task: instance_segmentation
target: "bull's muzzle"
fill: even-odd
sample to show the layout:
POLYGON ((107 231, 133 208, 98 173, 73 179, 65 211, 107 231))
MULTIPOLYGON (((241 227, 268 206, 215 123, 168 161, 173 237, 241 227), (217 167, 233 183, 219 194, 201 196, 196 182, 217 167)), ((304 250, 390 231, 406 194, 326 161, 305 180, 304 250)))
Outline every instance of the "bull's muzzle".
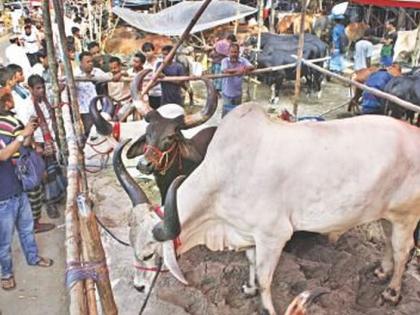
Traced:
POLYGON ((154 167, 152 163, 147 160, 144 156, 141 156, 138 161, 137 166, 136 168, 143 174, 148 175, 152 174, 154 170, 154 167))

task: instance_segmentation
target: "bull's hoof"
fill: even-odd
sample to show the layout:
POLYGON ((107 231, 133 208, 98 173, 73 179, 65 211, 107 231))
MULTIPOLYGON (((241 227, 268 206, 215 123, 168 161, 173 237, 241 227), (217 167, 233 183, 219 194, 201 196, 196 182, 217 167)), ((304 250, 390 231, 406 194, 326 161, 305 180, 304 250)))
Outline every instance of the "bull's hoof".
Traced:
POLYGON ((255 297, 258 293, 258 288, 255 286, 250 286, 247 284, 246 284, 241 287, 241 291, 245 296, 246 298, 250 298, 255 297))
POLYGON ((389 276, 388 273, 385 272, 382 266, 379 267, 374 270, 375 277, 376 276, 379 280, 383 281, 387 280, 388 276, 389 276))
POLYGON ((401 298, 401 297, 400 293, 396 290, 392 288, 388 287, 382 294, 381 296, 384 301, 387 302, 392 303, 390 304, 396 305, 400 302, 401 298))

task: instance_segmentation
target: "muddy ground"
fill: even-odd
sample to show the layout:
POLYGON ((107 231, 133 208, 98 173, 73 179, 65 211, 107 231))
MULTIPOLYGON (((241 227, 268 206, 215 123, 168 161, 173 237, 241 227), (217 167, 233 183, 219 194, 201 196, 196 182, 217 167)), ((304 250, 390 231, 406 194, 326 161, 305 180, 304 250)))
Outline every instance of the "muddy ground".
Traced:
MULTIPOLYGON (((373 224, 368 227, 357 228, 345 234, 336 245, 329 244, 324 236, 307 233, 297 233, 288 244, 280 260, 272 286, 274 306, 281 315, 290 301, 298 294, 304 290, 316 287, 328 288, 332 292, 322 297, 310 310, 310 314, 329 315, 409 315, 420 314, 420 277, 418 267, 412 261, 404 277, 402 293, 404 297, 398 306, 380 305, 379 294, 386 288, 386 283, 380 283, 373 275, 372 271, 381 258, 383 246, 383 236, 380 224, 373 224)), ((154 315, 163 314, 179 315, 183 314, 204 315, 238 315, 257 314, 260 309, 259 298, 245 299, 239 288, 247 281, 248 272, 247 261, 243 253, 225 252, 211 252, 204 247, 196 247, 180 258, 180 265, 190 285, 184 286, 167 273, 161 275, 144 314, 154 315)), ((131 249, 123 246, 104 234, 103 238, 110 266, 113 287, 119 309, 121 314, 137 314, 145 296, 132 288, 133 258, 131 249)), ((127 196, 120 187, 111 170, 107 170, 91 179, 91 186, 97 197, 96 203, 98 216, 109 225, 114 233, 124 240, 128 240, 127 216, 130 206, 127 196)), ((319 100, 314 97, 302 96, 299 115, 319 115, 336 106, 345 102, 348 98, 348 89, 339 84, 329 83, 325 85, 323 98, 319 100)), ((257 98, 263 100, 262 104, 274 115, 283 108, 292 109, 291 100, 294 91, 290 85, 283 94, 280 104, 273 106, 266 101, 268 90, 258 89, 257 98)), ((155 201, 159 203, 157 190, 152 180, 142 177, 131 164, 128 168, 155 201)), ((333 118, 347 111, 343 108, 332 113, 325 118, 333 118)))

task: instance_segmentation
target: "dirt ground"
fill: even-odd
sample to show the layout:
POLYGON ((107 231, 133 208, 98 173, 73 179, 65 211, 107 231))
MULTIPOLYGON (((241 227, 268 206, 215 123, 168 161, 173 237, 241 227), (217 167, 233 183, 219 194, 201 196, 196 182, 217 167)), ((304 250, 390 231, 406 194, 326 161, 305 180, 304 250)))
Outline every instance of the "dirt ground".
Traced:
MULTIPOLYGON (((378 305, 378 298, 387 283, 381 283, 373 277, 372 270, 382 256, 383 243, 378 225, 373 224, 370 229, 358 228, 346 233, 335 246, 328 243, 324 236, 298 232, 288 244, 280 259, 272 286, 273 301, 278 314, 282 314, 290 301, 299 293, 312 287, 324 287, 331 291, 310 308, 310 315, 409 315, 420 314, 420 279, 419 266, 410 261, 403 280, 402 299, 398 306, 378 305)), ((211 252, 203 247, 197 247, 180 257, 180 265, 190 285, 184 286, 167 273, 161 274, 144 313, 146 315, 250 315, 258 314, 260 303, 258 297, 245 299, 239 288, 246 282, 248 273, 247 261, 243 253, 225 252, 211 252)), ((55 265, 50 269, 42 269, 26 266, 18 242, 14 242, 13 253, 18 288, 12 292, 0 291, 0 315, 55 315, 68 314, 68 304, 67 291, 64 285, 65 262, 64 243, 64 229, 60 227, 52 232, 36 235, 42 254, 55 259, 55 265)), ((95 196, 95 210, 99 218, 122 240, 128 241, 127 215, 130 208, 128 197, 119 185, 110 167, 97 174, 89 176, 90 187, 95 196)), ((144 299, 144 294, 139 293, 132 287, 133 263, 132 249, 116 242, 102 231, 102 235, 116 301, 120 315, 137 315, 144 299)), ((348 100, 348 89, 338 84, 329 83, 324 86, 323 98, 319 99, 302 95, 299 115, 318 115, 348 100)), ((274 106, 263 100, 263 105, 274 115, 283 108, 292 109, 291 98, 294 90, 291 85, 283 93, 280 103, 274 106)), ((151 179, 140 176, 131 162, 128 169, 157 203, 158 192, 151 179)), ((257 99, 266 100, 268 92, 267 88, 258 88, 257 99)), ((342 109, 325 116, 331 118, 346 111, 342 109)), ((62 218, 55 222, 62 225, 62 218)))

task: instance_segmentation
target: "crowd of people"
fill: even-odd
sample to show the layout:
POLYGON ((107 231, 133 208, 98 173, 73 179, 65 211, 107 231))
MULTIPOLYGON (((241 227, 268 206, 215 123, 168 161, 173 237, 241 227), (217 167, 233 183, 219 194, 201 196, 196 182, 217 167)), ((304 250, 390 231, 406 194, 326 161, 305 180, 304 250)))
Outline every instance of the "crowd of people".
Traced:
MULTIPOLYGON (((6 59, 0 63, 0 214, 4 220, 0 220, 0 251, 1 283, 3 289, 10 290, 16 286, 13 274, 11 247, 13 231, 17 229, 28 264, 47 267, 53 264, 52 260, 38 255, 34 234, 50 231, 55 228, 55 224, 42 222, 42 208, 51 219, 61 216, 58 205, 65 195, 66 182, 60 166, 62 159, 58 134, 57 118, 53 106, 54 102, 51 75, 43 25, 36 17, 20 16, 24 23, 20 25, 17 18, 5 52, 6 59), (43 177, 35 187, 25 188, 19 175, 19 163, 28 152, 41 157, 44 163, 43 177)), ((77 81, 76 86, 79 108, 85 133, 86 140, 93 124, 89 109, 90 101, 99 94, 106 94, 118 107, 117 119, 124 119, 132 107, 130 83, 120 79, 124 77, 134 77, 145 69, 153 70, 145 77, 145 83, 150 79, 174 47, 166 44, 159 52, 152 42, 145 42, 131 58, 130 66, 126 67, 119 57, 102 53, 100 45, 97 41, 87 41, 87 28, 83 26, 80 10, 71 8, 71 18, 67 17, 66 28, 67 56, 71 63, 74 76, 103 80, 105 84, 95 81, 77 81)), ((213 73, 226 73, 238 75, 215 81, 215 87, 223 98, 224 107, 223 115, 242 102, 242 76, 254 68, 246 59, 240 56, 240 48, 234 35, 229 35, 216 42, 210 50, 213 61, 213 73)), ((149 104, 154 110, 167 103, 184 104, 183 90, 188 88, 182 80, 177 82, 162 82, 153 86, 146 97, 149 104)), ((56 46, 58 71, 62 101, 69 101, 69 95, 66 89, 63 60, 59 47, 56 46)), ((187 74, 183 64, 173 60, 164 67, 161 76, 182 76, 187 74)), ((56 45, 59 39, 57 24, 53 23, 53 33, 56 45)))
MULTIPOLYGON (((397 38, 397 31, 393 20, 387 20, 384 25, 385 31, 382 38, 373 37, 373 31, 369 28, 365 31, 361 39, 356 42, 354 48, 354 61, 353 68, 356 73, 372 67, 372 60, 374 44, 381 43, 382 47, 380 53, 379 68, 370 75, 365 83, 368 86, 383 91, 386 85, 393 77, 401 74, 401 69, 399 65, 393 63, 394 55, 394 48, 397 38)), ((344 69, 344 55, 347 51, 348 47, 348 41, 346 40, 344 16, 336 16, 334 25, 331 36, 331 59, 329 67, 331 71, 341 74, 344 69)), ((380 99, 371 93, 365 91, 362 96, 361 105, 363 114, 385 114, 385 109, 383 103, 380 99)))

